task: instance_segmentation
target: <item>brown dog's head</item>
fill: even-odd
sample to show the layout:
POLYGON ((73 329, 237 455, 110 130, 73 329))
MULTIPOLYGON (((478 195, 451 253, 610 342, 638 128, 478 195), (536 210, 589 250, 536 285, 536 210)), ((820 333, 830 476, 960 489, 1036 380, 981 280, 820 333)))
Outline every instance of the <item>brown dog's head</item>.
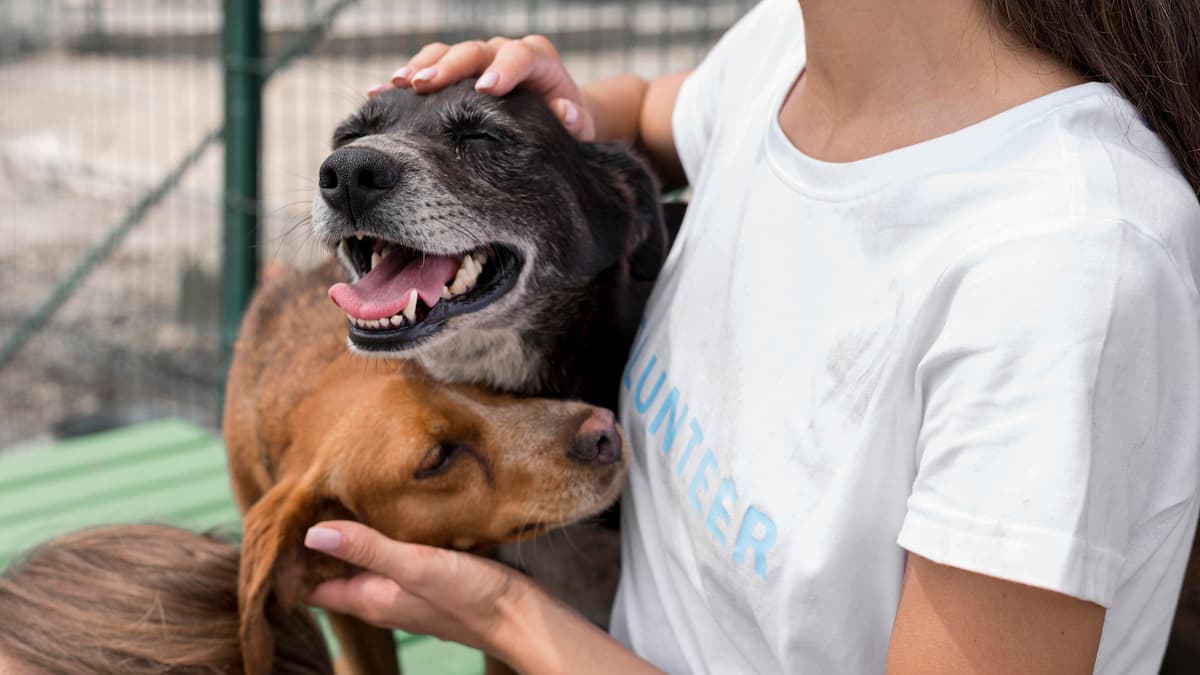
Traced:
POLYGON ((330 366, 323 383, 291 413, 293 443, 282 455, 277 483, 245 514, 239 597, 242 640, 247 674, 262 673, 272 657, 273 639, 262 613, 271 596, 285 608, 297 604, 321 581, 349 573, 344 564, 303 547, 306 528, 328 518, 356 519, 396 540, 473 550, 538 534, 544 530, 596 514, 614 502, 624 478, 626 463, 622 434, 610 412, 581 403, 494 395, 476 387, 438 384, 408 363, 368 361, 346 353, 330 366))
MULTIPOLYGON (((410 89, 386 91, 368 100, 334 132, 334 150, 319 169, 319 189, 313 203, 313 232, 336 252, 349 279, 331 289, 330 296, 348 314, 350 342, 357 350, 407 356, 465 350, 461 342, 498 341, 506 335, 528 343, 532 331, 558 335, 576 316, 580 296, 592 291, 599 280, 654 279, 668 250, 657 184, 647 166, 619 144, 583 143, 572 138, 538 95, 520 90, 501 98, 475 92, 468 80, 432 94, 418 95, 410 89)), ((509 376, 454 378, 458 381, 482 381, 511 390, 531 391, 516 381, 531 374, 527 368, 509 376)))

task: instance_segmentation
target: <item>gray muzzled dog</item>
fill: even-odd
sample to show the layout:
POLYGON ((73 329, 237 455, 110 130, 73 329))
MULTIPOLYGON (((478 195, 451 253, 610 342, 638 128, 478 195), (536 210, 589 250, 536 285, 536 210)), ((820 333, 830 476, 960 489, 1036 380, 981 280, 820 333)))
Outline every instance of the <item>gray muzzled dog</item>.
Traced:
MULTIPOLYGON (((646 300, 669 248, 670 236, 663 221, 658 184, 644 163, 622 145, 579 142, 570 136, 537 95, 519 90, 501 99, 474 92, 472 82, 463 82, 432 95, 418 95, 410 90, 391 90, 371 98, 334 132, 334 151, 321 166, 313 217, 314 233, 337 254, 349 281, 330 288, 330 296, 348 315, 350 348, 380 356, 414 359, 440 380, 482 384, 513 393, 577 399, 615 409, 619 379, 646 300)), ((620 568, 616 529, 577 524, 556 537, 542 537, 499 552, 499 558, 525 571, 598 624, 606 623, 620 568)))
POLYGON ((537 96, 520 91, 500 99, 475 92, 468 81, 423 97, 409 90, 389 90, 369 100, 334 132, 334 151, 320 168, 319 194, 313 205, 313 232, 336 252, 351 281, 331 288, 330 296, 348 315, 351 347, 365 352, 415 359, 440 380, 485 384, 508 392, 580 399, 615 408, 618 379, 648 291, 662 264, 669 243, 660 212, 658 185, 643 163, 620 145, 576 142, 537 96))

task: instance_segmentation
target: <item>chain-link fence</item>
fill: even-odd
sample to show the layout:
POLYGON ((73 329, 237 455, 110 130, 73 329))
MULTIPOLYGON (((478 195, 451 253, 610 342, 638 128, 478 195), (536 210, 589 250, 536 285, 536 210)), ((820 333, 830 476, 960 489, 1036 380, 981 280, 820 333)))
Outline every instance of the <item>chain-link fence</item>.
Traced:
MULTIPOLYGON (((223 125, 222 3, 216 0, 0 0, 0 239, 0 344, 27 328, 40 306, 48 319, 0 366, 0 448, 163 415, 179 416, 212 426, 217 423, 221 364, 219 342, 223 149, 218 137, 176 181, 167 179, 200 143, 223 125), (90 253, 98 264, 66 297, 51 298, 63 279, 90 253), (95 248, 124 221, 129 232, 108 251, 95 248), (158 185, 162 198, 150 204, 143 200, 158 185)), ((264 265, 308 265, 324 254, 306 234, 310 200, 332 127, 362 101, 367 87, 385 78, 423 43, 504 34, 547 33, 581 82, 632 70, 646 77, 690 67, 753 0, 581 0, 552 2, 544 0, 263 0, 263 56, 269 63, 333 11, 336 15, 320 42, 267 80, 263 96, 260 252, 264 265)))

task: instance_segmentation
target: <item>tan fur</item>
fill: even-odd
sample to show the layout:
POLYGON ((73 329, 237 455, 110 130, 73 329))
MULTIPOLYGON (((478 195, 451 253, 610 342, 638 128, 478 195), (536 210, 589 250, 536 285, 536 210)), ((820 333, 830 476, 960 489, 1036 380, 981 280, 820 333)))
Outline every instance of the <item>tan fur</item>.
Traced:
MULTIPOLYGON (((230 373, 224 429, 235 496, 245 516, 239 606, 247 675, 265 674, 274 643, 261 611, 271 599, 286 606, 297 604, 321 581, 349 573, 344 564, 302 547, 306 528, 326 518, 351 518, 365 523, 398 540, 474 550, 535 535, 545 529, 598 513, 617 498, 626 462, 605 465, 575 461, 567 455, 586 419, 609 414, 582 403, 500 396, 472 386, 439 384, 411 362, 370 359, 345 351, 345 319, 324 295, 336 272, 328 265, 308 274, 287 274, 262 288, 245 319, 230 373), (445 442, 464 445, 441 474, 418 478, 445 442)), ((333 616, 333 621, 352 671, 362 673, 398 672, 388 634, 348 618, 333 616)))

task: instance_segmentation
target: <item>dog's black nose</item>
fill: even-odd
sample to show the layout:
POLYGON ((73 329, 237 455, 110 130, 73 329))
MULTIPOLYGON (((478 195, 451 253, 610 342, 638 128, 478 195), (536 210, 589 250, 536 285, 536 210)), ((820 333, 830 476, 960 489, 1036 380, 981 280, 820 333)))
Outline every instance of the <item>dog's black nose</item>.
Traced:
POLYGON ((398 182, 398 170, 386 155, 373 149, 358 147, 346 147, 335 151, 324 161, 319 170, 319 186, 323 197, 330 206, 355 220, 362 218, 382 196, 392 189, 398 182))
POLYGON ((568 456, 578 461, 587 463, 612 464, 620 461, 622 449, 621 437, 616 427, 615 417, 610 411, 601 409, 593 413, 579 428, 574 442, 567 452, 568 456))

